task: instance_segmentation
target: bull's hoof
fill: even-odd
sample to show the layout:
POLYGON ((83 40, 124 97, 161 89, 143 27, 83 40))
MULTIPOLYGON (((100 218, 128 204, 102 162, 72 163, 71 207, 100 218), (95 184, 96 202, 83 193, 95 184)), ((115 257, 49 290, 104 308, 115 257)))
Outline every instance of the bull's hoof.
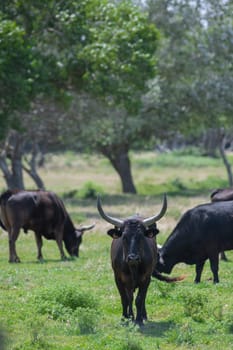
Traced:
POLYGON ((140 327, 140 328, 144 326, 144 324, 142 320, 137 320, 134 322, 136 326, 140 327))
POLYGON ((62 262, 63 261, 67 261, 68 259, 65 255, 61 257, 62 262))
POLYGON ((20 261, 19 257, 14 257, 16 258, 11 258, 9 261, 9 263, 20 263, 20 261))

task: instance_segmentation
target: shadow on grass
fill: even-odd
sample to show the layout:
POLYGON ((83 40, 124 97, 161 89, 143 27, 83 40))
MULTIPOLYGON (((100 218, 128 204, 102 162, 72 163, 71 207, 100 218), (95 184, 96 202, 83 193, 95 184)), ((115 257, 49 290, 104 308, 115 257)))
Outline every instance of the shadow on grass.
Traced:
MULTIPOLYGON (((202 187, 204 188, 192 189, 193 188, 175 189, 170 190, 168 189, 159 189, 156 191, 151 191, 151 193, 141 194, 140 193, 134 194, 123 193, 115 194, 103 194, 100 196, 103 205, 120 205, 135 202, 141 203, 143 201, 150 199, 154 199, 159 200, 166 193, 167 196, 173 197, 178 196, 186 198, 187 197, 193 197, 203 195, 210 196, 210 194, 215 187, 211 188, 202 187)), ((79 206, 83 207, 96 206, 97 201, 97 197, 90 199, 68 198, 64 199, 64 202, 69 204, 73 206, 79 206)))
MULTIPOLYGON (((66 257, 65 261, 60 258, 50 259, 45 258, 42 260, 37 260, 35 257, 35 260, 26 261, 24 260, 22 261, 21 259, 20 265, 23 264, 32 264, 41 265, 49 263, 58 263, 65 264, 69 262, 74 262, 78 261, 78 258, 74 257, 66 257)), ((13 264, 15 264, 14 262, 13 264)))
POLYGON ((175 323, 171 321, 167 321, 153 322, 147 321, 144 326, 140 328, 140 331, 143 335, 153 337, 161 337, 169 330, 175 327, 175 323))

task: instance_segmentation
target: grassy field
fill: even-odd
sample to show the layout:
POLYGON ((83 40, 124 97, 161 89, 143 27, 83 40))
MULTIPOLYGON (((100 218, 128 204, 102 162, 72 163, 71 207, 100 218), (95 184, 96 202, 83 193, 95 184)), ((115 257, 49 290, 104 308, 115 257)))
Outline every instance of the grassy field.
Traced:
MULTIPOLYGON (((185 281, 174 284, 168 284, 153 279, 150 285, 146 302, 149 319, 141 329, 121 320, 121 310, 120 299, 115 285, 111 268, 109 254, 111 239, 105 232, 111 226, 100 219, 96 209, 96 192, 102 193, 103 206, 108 214, 123 217, 139 212, 146 217, 159 211, 163 192, 168 193, 168 210, 165 216, 158 224, 159 231, 158 242, 162 244, 183 212, 195 205, 209 201, 209 194, 216 187, 227 186, 226 174, 220 160, 189 154, 173 154, 157 155, 152 152, 131 154, 134 179, 139 191, 139 195, 122 195, 119 178, 105 159, 95 156, 79 156, 69 153, 63 155, 51 156, 46 166, 40 172, 48 189, 54 191, 63 198, 67 209, 76 225, 96 223, 95 229, 85 233, 79 259, 60 261, 58 249, 55 242, 44 240, 43 251, 45 263, 36 262, 36 246, 33 233, 21 234, 17 242, 17 250, 21 260, 21 264, 9 264, 7 234, 0 231, 0 323, 1 327, 0 340, 0 349, 23 350, 124 350, 189 349, 233 349, 233 252, 228 252, 229 262, 220 262, 220 284, 213 285, 208 261, 203 272, 202 282, 198 285, 194 285, 194 266, 179 264, 174 269, 171 275, 186 275, 185 281)), ((34 185, 26 177, 26 188, 30 188, 34 185)), ((4 190, 4 181, 0 178, 0 188, 4 190)))

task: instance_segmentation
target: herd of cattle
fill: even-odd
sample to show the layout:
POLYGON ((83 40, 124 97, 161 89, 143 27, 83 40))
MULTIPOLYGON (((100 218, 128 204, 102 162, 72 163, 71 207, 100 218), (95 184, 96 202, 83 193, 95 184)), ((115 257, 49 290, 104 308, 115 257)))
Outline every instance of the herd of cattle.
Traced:
MULTIPOLYGON (((171 278, 161 273, 170 274, 174 266, 178 263, 195 264, 196 270, 195 282, 199 284, 205 260, 209 259, 214 283, 219 283, 218 269, 220 252, 224 256, 224 251, 233 249, 233 189, 217 189, 211 195, 211 202, 197 206, 189 210, 182 216, 174 229, 161 248, 157 248, 156 236, 159 232, 157 222, 165 215, 167 208, 167 199, 165 194, 159 214, 146 218, 136 215, 123 219, 110 216, 103 209, 100 198, 97 199, 97 208, 101 217, 113 226, 107 233, 113 238, 111 248, 111 259, 115 280, 121 299, 123 317, 134 319, 137 325, 142 325, 147 316, 145 303, 147 291, 152 276, 162 281, 171 282, 182 280, 184 277, 171 278), (136 317, 134 318, 133 307, 134 292, 138 288, 138 293, 135 301, 136 305, 136 317)), ((62 258, 65 259, 65 253, 63 247, 63 242, 70 256, 78 256, 83 233, 93 228, 95 224, 78 228, 75 227, 62 201, 55 193, 47 191, 28 191, 8 190, 0 195, 0 226, 8 232, 9 242, 9 262, 20 262, 16 249, 16 241, 22 228, 26 234, 28 230, 34 231, 38 252, 37 259, 42 260, 42 237, 56 241, 62 258)))

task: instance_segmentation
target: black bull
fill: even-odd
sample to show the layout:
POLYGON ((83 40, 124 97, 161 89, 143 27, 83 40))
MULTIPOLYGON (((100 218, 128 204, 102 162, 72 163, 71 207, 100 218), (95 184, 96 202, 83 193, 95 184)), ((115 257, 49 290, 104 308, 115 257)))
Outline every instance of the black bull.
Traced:
POLYGON ((233 201, 226 202, 219 202, 200 205, 188 211, 183 215, 173 231, 167 239, 160 251, 159 255, 160 255, 156 268, 160 272, 170 273, 173 267, 178 263, 183 262, 187 264, 196 264, 196 274, 195 281, 196 283, 200 282, 203 268, 206 260, 209 259, 211 268, 213 275, 213 279, 214 283, 219 283, 219 278, 218 274, 219 258, 218 256, 221 251, 233 249, 233 201))
POLYGON ((145 302, 146 296, 152 273, 154 272, 154 276, 161 280, 168 282, 180 280, 180 278, 176 278, 170 279, 163 276, 155 270, 157 255, 157 247, 155 237, 159 231, 156 226, 156 222, 165 214, 167 207, 166 195, 164 197, 163 205, 159 214, 146 219, 143 219, 137 215, 124 220, 119 219, 108 216, 102 209, 100 198, 98 198, 97 204, 98 210, 102 218, 115 226, 107 232, 113 239, 111 247, 111 260, 115 278, 116 285, 118 289, 121 299, 123 317, 134 319, 133 306, 133 297, 135 289, 138 288, 138 293, 136 299, 136 307, 137 311, 135 323, 141 325, 147 317, 145 302))
POLYGON ((16 251, 16 241, 19 235, 21 227, 26 234, 28 230, 34 231, 37 244, 38 254, 38 259, 43 260, 42 251, 42 235, 47 239, 56 240, 62 259, 66 258, 63 248, 63 240, 68 253, 72 256, 78 256, 79 252, 79 247, 81 243, 84 231, 93 228, 94 225, 83 227, 76 229, 67 212, 62 201, 55 193, 46 191, 16 191, 8 190, 0 196, 0 202, 1 226, 8 231, 9 241, 9 262, 21 262, 16 251))

